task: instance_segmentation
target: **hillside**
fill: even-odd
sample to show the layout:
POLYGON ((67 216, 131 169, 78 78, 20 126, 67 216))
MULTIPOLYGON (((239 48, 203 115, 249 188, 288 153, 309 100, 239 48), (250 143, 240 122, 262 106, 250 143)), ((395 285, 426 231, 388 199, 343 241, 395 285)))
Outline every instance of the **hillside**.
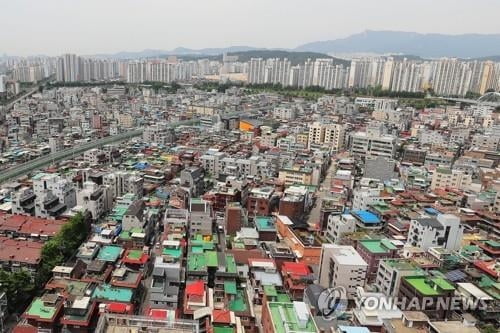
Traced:
POLYGON ((342 64, 347 67, 351 62, 341 59, 335 58, 326 54, 314 52, 293 52, 281 50, 250 50, 252 51, 240 52, 231 52, 227 55, 237 55, 239 60, 243 62, 248 61, 252 58, 261 58, 265 59, 274 58, 286 58, 291 61, 292 65, 302 64, 308 59, 326 58, 330 58, 334 59, 334 63, 338 64, 342 64))
POLYGON ((295 49, 297 51, 304 51, 326 53, 332 54, 339 53, 359 53, 396 54, 409 54, 426 58, 448 57, 471 58, 487 57, 500 54, 500 34, 470 34, 454 35, 432 34, 423 34, 411 32, 389 31, 366 31, 361 33, 352 35, 346 38, 333 40, 308 43, 300 46, 295 49))

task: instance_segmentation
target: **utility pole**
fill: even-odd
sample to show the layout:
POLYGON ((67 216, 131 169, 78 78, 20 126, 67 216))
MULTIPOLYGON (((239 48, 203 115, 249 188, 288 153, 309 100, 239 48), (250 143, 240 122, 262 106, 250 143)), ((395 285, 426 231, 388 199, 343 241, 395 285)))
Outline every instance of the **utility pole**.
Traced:
MULTIPOLYGON (((0 297, 0 331, 1 333, 5 332, 4 325, 5 315, 6 317, 7 311, 7 297, 5 292, 1 292, 0 297)), ((1 283, 0 285, 1 287, 1 283)))

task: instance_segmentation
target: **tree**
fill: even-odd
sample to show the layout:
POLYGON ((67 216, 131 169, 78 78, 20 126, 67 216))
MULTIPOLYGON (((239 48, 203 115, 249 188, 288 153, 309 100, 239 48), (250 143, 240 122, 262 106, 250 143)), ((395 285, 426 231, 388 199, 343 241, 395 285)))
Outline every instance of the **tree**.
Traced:
POLYGON ((86 240, 89 230, 88 226, 83 215, 80 213, 73 217, 65 224, 63 226, 57 235, 45 243, 42 249, 41 256, 41 263, 36 276, 35 282, 38 287, 42 287, 50 277, 52 270, 55 266, 63 264, 67 260, 77 251, 81 243, 86 240))
POLYGON ((497 333, 498 331, 493 325, 489 325, 482 328, 481 332, 484 333, 497 333))
POLYGON ((465 98, 468 99, 478 99, 481 95, 477 93, 471 91, 467 91, 465 95, 465 98))
POLYGON ((30 273, 24 270, 13 272, 8 272, 4 270, 0 270, 0 290, 6 293, 8 303, 8 307, 9 311, 14 312, 24 307, 25 303, 31 298, 33 293, 35 289, 30 273))

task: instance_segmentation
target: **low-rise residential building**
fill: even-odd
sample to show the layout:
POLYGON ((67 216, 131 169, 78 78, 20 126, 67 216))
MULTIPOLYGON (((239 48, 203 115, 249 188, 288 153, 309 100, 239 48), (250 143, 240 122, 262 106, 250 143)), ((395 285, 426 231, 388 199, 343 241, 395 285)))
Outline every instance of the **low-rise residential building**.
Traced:
POLYGON ((367 281, 371 282, 375 280, 379 266, 380 261, 390 258, 394 258, 397 254, 397 247, 393 245, 391 241, 387 239, 378 240, 372 239, 365 239, 358 242, 356 249, 360 256, 365 260, 368 265, 367 272, 367 281))
POLYGON ((472 182, 472 176, 462 171, 457 170, 453 169, 438 168, 432 175, 431 190, 434 190, 438 188, 454 188, 463 190, 467 190, 470 186, 472 182))
POLYGON ((408 243, 413 246, 417 246, 425 250, 431 247, 439 246, 449 250, 456 250, 460 248, 463 236, 464 226, 460 223, 460 219, 456 216, 451 214, 441 214, 436 217, 428 218, 421 218, 412 220, 408 236, 408 243))

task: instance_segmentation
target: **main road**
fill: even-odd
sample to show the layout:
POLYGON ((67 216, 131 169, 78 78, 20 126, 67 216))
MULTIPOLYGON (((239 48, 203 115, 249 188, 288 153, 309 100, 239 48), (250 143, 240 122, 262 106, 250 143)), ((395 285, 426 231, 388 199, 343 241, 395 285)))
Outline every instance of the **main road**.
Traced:
POLYGON ((18 97, 14 100, 4 105, 4 109, 7 110, 8 110, 16 103, 21 100, 30 96, 39 90, 38 86, 26 92, 22 95, 18 97))
MULTIPOLYGON (((135 137, 142 136, 143 132, 143 128, 137 128, 124 133, 99 139, 77 146, 43 156, 5 170, 0 171, 0 184, 20 176, 25 175, 35 170, 70 157, 81 154, 88 150, 99 147, 104 145, 118 142, 128 140, 135 137)), ((184 125, 193 125, 199 123, 199 118, 175 122, 168 124, 172 128, 184 125)), ((234 112, 223 116, 231 116, 238 115, 242 116, 251 114, 254 112, 247 112, 243 113, 239 112, 234 112)))
POLYGON ((131 131, 113 136, 111 136, 96 140, 77 146, 43 156, 0 172, 0 183, 2 183, 17 177, 27 174, 32 171, 43 167, 72 156, 80 154, 90 149, 112 143, 127 140, 142 135, 144 129, 136 129, 131 131))

